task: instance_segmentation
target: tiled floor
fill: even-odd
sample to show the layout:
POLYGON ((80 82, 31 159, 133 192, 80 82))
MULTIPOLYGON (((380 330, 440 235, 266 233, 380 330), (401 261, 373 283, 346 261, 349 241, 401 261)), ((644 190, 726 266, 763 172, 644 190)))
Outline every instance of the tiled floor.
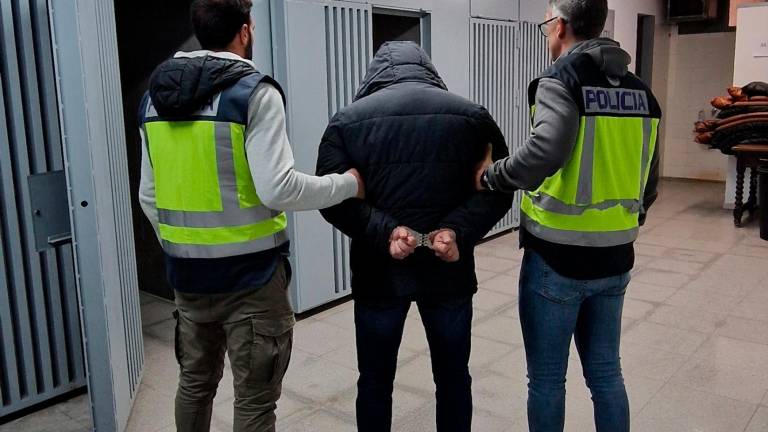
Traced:
MULTIPOLYGON (((637 245, 638 263, 626 300, 623 343, 625 376, 630 395, 634 432, 768 432, 768 242, 760 241, 755 223, 743 229, 733 228, 730 213, 721 209, 723 186, 718 184, 664 181, 660 202, 656 205, 637 245)), ((524 356, 517 311, 517 280, 521 256, 516 247, 517 235, 509 235, 482 245, 477 251, 481 289, 476 298, 472 366, 475 409, 474 431, 525 431, 526 382, 524 356)), ((278 412, 280 431, 344 432, 354 430, 355 354, 351 303, 347 303, 297 323, 295 349, 278 412)), ((147 370, 128 429, 137 432, 173 431, 173 398, 176 382, 176 365, 172 351, 172 306, 145 297, 144 312, 147 370)), ((395 431, 434 431, 434 403, 426 340, 414 307, 406 326, 395 390, 395 431)), ((581 378, 578 360, 573 356, 569 373, 566 431, 593 431, 590 398, 581 378)), ((217 395, 213 424, 214 431, 231 431, 233 398, 230 375, 228 371, 217 395)), ((63 423, 39 422, 51 425, 83 421, 66 415, 83 410, 72 405, 54 408, 50 415, 61 417, 63 423)), ((0 428, 0 432, 54 430, 34 426, 34 417, 0 428)))

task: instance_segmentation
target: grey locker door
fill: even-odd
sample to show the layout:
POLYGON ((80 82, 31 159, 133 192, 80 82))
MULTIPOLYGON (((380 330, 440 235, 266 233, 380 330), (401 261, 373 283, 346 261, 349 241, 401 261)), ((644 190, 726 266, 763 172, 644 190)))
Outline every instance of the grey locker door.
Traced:
POLYGON ((51 18, 61 118, 61 124, 75 254, 76 279, 82 307, 82 318, 87 368, 87 375, 94 427, 99 432, 120 432, 125 429, 140 381, 144 363, 143 345, 129 185, 114 8, 114 2, 97 0, 52 1, 51 18))
POLYGON ((65 200, 58 200, 67 188, 61 171, 64 168, 47 5, 45 1, 21 0, 1 0, 0 5, 0 418, 86 385, 72 247, 66 240, 69 223, 65 200), (64 227, 57 233, 45 229, 64 227))
MULTIPOLYGON (((473 101, 486 107, 501 129, 511 152, 515 149, 515 120, 517 113, 516 97, 520 91, 515 85, 515 74, 518 59, 515 53, 515 41, 517 37, 518 26, 513 22, 471 18, 470 23, 470 96, 473 101)), ((493 229, 488 236, 495 235, 519 226, 519 206, 516 198, 513 208, 493 229)))
MULTIPOLYGON (((318 145, 329 120, 337 111, 351 102, 372 57, 371 6, 353 3, 292 0, 272 0, 271 7, 273 22, 273 45, 275 78, 285 87, 288 98, 288 130, 296 161, 296 168, 302 172, 313 173, 316 165, 318 145)), ((350 294, 349 240, 324 221, 318 212, 299 212, 291 215, 291 238, 293 246, 294 280, 292 291, 295 311, 302 312, 350 294)))

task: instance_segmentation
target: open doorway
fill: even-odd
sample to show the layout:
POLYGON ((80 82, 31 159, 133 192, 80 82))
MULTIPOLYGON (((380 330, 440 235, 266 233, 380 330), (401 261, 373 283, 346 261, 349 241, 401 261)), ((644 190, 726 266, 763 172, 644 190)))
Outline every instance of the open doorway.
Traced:
POLYGON ((653 53, 655 38, 655 16, 649 15, 638 15, 637 36, 637 44, 635 64, 636 64, 636 75, 642 79, 648 86, 652 86, 653 64, 653 53))
POLYGON ((140 290, 162 298, 173 299, 173 291, 166 282, 163 253, 152 227, 144 215, 138 201, 137 193, 139 186, 141 166, 141 147, 139 133, 137 111, 151 75, 156 66, 179 51, 190 51, 199 49, 199 44, 194 37, 188 10, 193 0, 177 0, 158 2, 147 0, 115 2, 116 20, 128 161, 129 169, 136 255, 140 290))
POLYGON ((372 18, 373 53, 376 53, 383 44, 389 41, 411 41, 418 44, 424 48, 427 53, 431 55, 431 49, 430 36, 431 32, 430 25, 430 14, 420 11, 410 11, 382 8, 374 8, 372 18))

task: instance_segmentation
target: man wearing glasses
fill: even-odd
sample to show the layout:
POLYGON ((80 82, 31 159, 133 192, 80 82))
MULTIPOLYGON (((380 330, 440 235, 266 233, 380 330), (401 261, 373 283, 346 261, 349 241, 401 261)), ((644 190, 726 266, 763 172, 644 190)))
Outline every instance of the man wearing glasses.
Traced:
POLYGON ((608 12, 607 0, 549 0, 547 15, 540 27, 555 63, 530 85, 529 94, 534 129, 526 144, 511 157, 492 164, 489 159, 477 175, 478 188, 508 192, 525 191, 522 202, 521 246, 526 249, 521 271, 519 307, 529 376, 528 415, 531 432, 563 432, 565 412, 565 381, 571 337, 575 339, 587 384, 591 391, 597 432, 629 432, 629 405, 620 366, 619 347, 623 301, 634 263, 634 243, 647 212, 657 195, 658 169, 657 133, 662 112, 649 87, 627 69, 632 59, 615 41, 600 38, 608 12))

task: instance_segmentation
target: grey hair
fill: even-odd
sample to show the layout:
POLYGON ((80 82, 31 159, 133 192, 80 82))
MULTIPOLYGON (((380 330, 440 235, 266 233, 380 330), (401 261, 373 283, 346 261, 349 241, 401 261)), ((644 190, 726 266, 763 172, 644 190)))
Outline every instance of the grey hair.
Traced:
POLYGON ((586 39, 592 39, 600 36, 604 28, 608 13, 608 7, 607 0, 548 0, 554 15, 564 18, 567 21, 576 37, 586 39))

